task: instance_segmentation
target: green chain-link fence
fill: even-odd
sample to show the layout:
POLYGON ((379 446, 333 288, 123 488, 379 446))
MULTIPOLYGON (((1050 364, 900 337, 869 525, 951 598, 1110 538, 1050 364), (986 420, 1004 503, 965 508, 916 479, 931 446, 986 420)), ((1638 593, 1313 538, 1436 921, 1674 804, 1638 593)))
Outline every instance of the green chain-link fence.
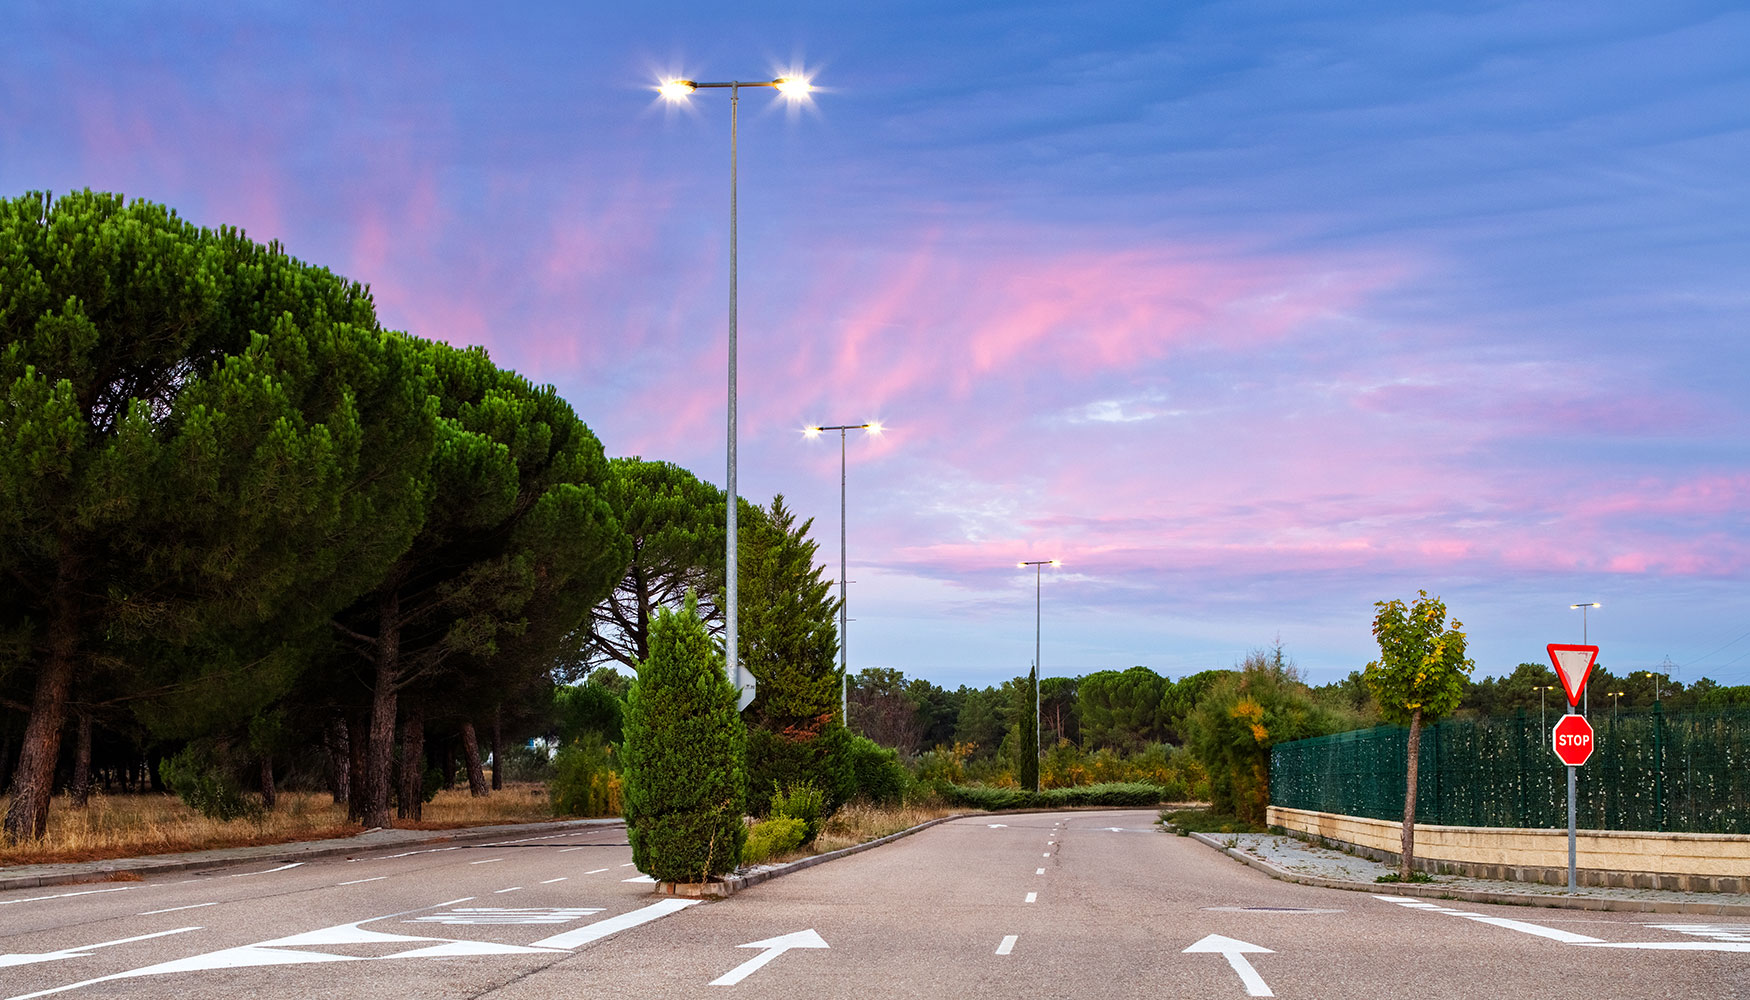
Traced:
MULTIPOLYGON (((1598 744, 1588 763, 1577 770, 1578 826, 1588 829, 1750 834, 1750 710, 1736 709, 1667 714, 1657 709, 1650 713, 1591 716, 1598 744)), ((1559 715, 1551 713, 1542 725, 1537 715, 1522 712, 1506 717, 1447 720, 1424 730, 1420 750, 1417 822, 1484 827, 1566 828, 1566 773, 1551 749, 1549 731, 1559 715)), ((1300 809, 1397 820, 1403 818, 1408 729, 1383 727, 1279 744, 1271 750, 1271 804, 1300 809)))

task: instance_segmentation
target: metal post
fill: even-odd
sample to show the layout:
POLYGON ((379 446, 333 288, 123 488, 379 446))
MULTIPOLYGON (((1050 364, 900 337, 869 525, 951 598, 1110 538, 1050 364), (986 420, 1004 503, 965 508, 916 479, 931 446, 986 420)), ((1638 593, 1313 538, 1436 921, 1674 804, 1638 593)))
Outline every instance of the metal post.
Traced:
POLYGON ((1666 810, 1663 786, 1663 734, 1664 726, 1663 715, 1660 703, 1656 700, 1653 712, 1654 720, 1654 788, 1656 808, 1656 830, 1663 832, 1666 826, 1666 810))
POLYGON ((846 438, 847 428, 841 426, 841 572, 839 580, 840 598, 840 625, 839 638, 841 649, 841 720, 848 728, 848 644, 847 591, 847 564, 846 492, 847 484, 846 461, 846 438))
POLYGON ((726 570, 725 644, 726 672, 739 693, 743 687, 738 652, 738 534, 737 455, 737 158, 739 86, 733 83, 730 87, 732 117, 730 178, 729 317, 728 336, 726 570))
POLYGON ((1575 863, 1579 857, 1575 843, 1575 831, 1573 827, 1575 823, 1575 807, 1573 807, 1573 772, 1578 771, 1573 767, 1568 767, 1568 891, 1572 892, 1575 888, 1575 863))
MULTIPOLYGON (((1034 728, 1036 761, 1041 755, 1040 735, 1040 678, 1041 674, 1040 645, 1040 618, 1042 577, 1042 565, 1036 565, 1036 654, 1034 662, 1035 712, 1035 723, 1034 728)), ((1034 791, 1038 790, 1036 778, 1034 791)))

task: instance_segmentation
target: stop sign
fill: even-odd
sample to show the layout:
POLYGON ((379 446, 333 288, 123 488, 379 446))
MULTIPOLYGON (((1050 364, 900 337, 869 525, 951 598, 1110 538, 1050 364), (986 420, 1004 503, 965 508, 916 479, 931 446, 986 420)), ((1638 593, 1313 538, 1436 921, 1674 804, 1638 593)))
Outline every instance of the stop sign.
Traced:
POLYGON ((1552 741, 1554 752, 1568 766, 1582 766, 1593 752, 1595 743, 1593 729, 1582 715, 1570 714, 1562 717, 1552 730, 1552 741))

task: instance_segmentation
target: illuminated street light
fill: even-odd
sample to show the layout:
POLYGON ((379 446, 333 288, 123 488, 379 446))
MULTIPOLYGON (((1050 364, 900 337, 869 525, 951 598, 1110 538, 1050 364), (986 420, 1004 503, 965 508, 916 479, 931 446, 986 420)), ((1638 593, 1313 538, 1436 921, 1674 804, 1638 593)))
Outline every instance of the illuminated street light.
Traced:
POLYGON ((737 159, 739 90, 744 87, 773 87, 791 101, 806 100, 813 89, 807 77, 795 76, 762 81, 700 82, 679 78, 662 81, 655 89, 670 102, 687 101, 695 91, 706 89, 729 89, 731 102, 729 263, 729 284, 727 441, 726 572, 725 640, 726 671, 732 682, 743 695, 742 708, 749 701, 748 686, 743 684, 738 647, 738 558, 737 429, 737 159))
MULTIPOLYGON (((1034 566, 1036 570, 1036 652, 1033 668, 1035 695, 1035 721, 1034 730, 1036 759, 1042 755, 1040 723, 1040 682, 1042 675, 1042 666, 1040 660, 1040 625, 1042 574, 1042 568, 1046 566, 1059 567, 1062 563, 1056 559, 1018 562, 1018 567, 1034 566)), ((1037 792, 1037 770, 1035 770, 1035 786, 1032 791, 1037 792)))
POLYGON ((826 426, 812 425, 804 429, 804 436, 812 440, 818 438, 823 431, 838 430, 841 437, 841 572, 839 580, 840 598, 840 618, 839 641, 841 657, 841 722, 848 727, 848 619, 847 615, 846 478, 846 432, 851 429, 863 429, 872 435, 882 434, 883 426, 878 420, 860 424, 826 426))

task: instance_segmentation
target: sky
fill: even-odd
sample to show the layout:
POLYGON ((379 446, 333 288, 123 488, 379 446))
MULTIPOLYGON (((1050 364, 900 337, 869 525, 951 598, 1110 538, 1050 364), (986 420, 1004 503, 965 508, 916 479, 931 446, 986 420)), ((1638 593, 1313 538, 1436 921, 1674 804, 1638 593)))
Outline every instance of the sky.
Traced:
POLYGON ((489 351, 498 363, 560 390, 613 454, 673 461, 722 486, 726 472, 730 102, 724 89, 665 103, 656 83, 809 77, 817 88, 804 105, 752 88, 738 102, 739 493, 811 516, 829 577, 840 575, 837 435, 806 440, 805 425, 883 421, 885 434, 845 439, 851 670, 888 666, 950 686, 991 684, 1028 671, 1037 643, 1046 676, 1145 665, 1171 676, 1227 666, 1277 641, 1315 684, 1340 678, 1374 658, 1374 601, 1433 593, 1463 622, 1479 677, 1546 660, 1545 643, 1593 640, 1606 667, 1750 684, 1750 9, 1733 2, 1360 2, 624 4, 25 2, 9 4, 0 74, 0 194, 94 188, 165 203, 201 226, 231 225, 371 287, 386 326, 489 351), (1038 577, 1017 561, 1056 558, 1038 577))

